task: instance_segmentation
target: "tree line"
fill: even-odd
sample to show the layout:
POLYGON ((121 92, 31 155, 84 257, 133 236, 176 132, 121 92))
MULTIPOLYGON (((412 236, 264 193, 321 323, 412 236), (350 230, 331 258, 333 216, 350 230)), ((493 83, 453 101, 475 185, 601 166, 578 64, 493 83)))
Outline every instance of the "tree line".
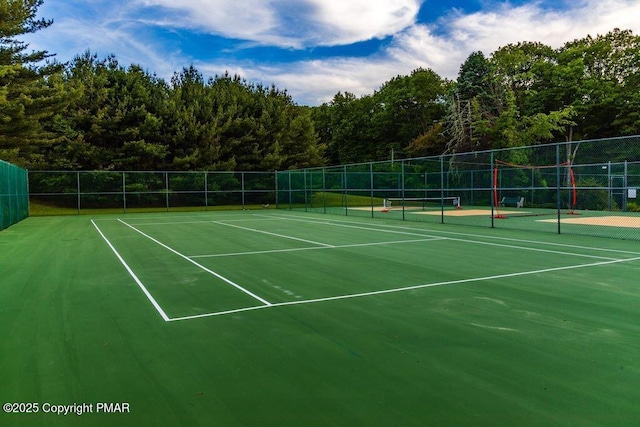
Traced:
POLYGON ((314 122, 322 143, 326 145, 326 158, 331 164, 388 159, 393 153, 414 157, 533 145, 554 141, 573 141, 639 134, 640 129, 640 38, 628 30, 615 29, 606 34, 574 40, 557 49, 535 42, 523 42, 502 47, 487 57, 481 52, 473 52, 460 67, 457 79, 452 81, 442 78, 431 70, 418 69, 408 76, 399 76, 387 82, 374 94, 358 97, 348 93, 337 93, 330 103, 314 109, 314 122))
POLYGON ((628 30, 615 29, 606 34, 574 40, 557 49, 533 41, 507 45, 487 56, 474 51, 461 66, 456 80, 445 79, 432 70, 419 68, 408 75, 400 75, 382 84, 373 94, 360 96, 338 92, 330 102, 314 107, 296 105, 287 91, 246 81, 242 76, 226 74, 207 79, 193 66, 183 68, 167 82, 137 65, 121 66, 113 55, 101 59, 88 50, 64 65, 55 61, 47 51, 27 53, 28 45, 18 38, 52 25, 52 21, 37 18, 37 10, 44 0, 0 0, 0 157, 31 169, 97 170, 231 170, 266 171, 432 155, 538 144, 559 140, 572 141, 640 133, 640 38, 628 30))

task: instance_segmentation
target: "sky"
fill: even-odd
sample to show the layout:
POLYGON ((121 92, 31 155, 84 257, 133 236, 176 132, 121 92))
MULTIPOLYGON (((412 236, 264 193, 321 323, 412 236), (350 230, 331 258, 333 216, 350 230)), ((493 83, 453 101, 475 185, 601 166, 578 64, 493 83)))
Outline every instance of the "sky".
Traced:
POLYGON ((632 30, 636 35, 640 34, 640 0, 450 0, 89 0, 44 0, 38 11, 38 17, 54 20, 49 28, 21 37, 34 50, 47 50, 60 62, 67 62, 88 50, 102 59, 113 53, 121 66, 140 65, 143 69, 168 81, 174 73, 192 65, 207 79, 227 72, 240 75, 248 81, 287 90, 296 104, 313 106, 328 102, 339 92, 349 92, 359 96, 371 94, 387 81, 398 75, 407 75, 419 67, 431 69, 444 78, 455 79, 461 65, 472 52, 481 51, 488 57, 501 46, 526 41, 541 42, 555 48, 575 39, 605 34, 615 28, 632 30))

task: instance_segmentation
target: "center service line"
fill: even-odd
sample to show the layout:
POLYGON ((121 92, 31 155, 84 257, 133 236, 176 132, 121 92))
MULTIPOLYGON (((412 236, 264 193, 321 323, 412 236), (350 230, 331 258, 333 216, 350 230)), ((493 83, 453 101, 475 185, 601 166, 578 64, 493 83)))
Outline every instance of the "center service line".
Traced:
POLYGON ((248 295, 261 302, 266 306, 270 306, 273 304, 268 301, 255 294, 230 280, 219 274, 207 268, 183 254, 178 252, 166 245, 152 237, 148 235, 122 220, 118 218, 118 221, 154 242, 198 267, 216 277, 233 286, 248 295))
POLYGON ((309 243, 329 248, 334 248, 334 246, 329 244, 322 243, 295 237, 283 235, 256 229, 229 224, 217 221, 210 221, 213 223, 220 225, 241 229, 258 233, 261 233, 278 237, 309 243))

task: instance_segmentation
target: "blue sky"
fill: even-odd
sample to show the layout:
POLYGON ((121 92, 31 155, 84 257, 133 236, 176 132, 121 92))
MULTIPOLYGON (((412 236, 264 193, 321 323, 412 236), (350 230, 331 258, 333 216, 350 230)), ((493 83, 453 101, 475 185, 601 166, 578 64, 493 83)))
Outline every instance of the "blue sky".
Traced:
POLYGON ((229 71, 251 81, 286 89, 299 105, 316 105, 330 101, 337 92, 351 92, 358 96, 372 93, 393 76, 408 74, 417 67, 430 68, 443 77, 455 79, 460 66, 471 52, 481 50, 488 56, 501 46, 522 41, 539 41, 556 48, 575 38, 607 33, 615 28, 630 29, 640 35, 640 0, 466 0, 108 0, 45 0, 39 11, 39 17, 55 20, 52 27, 22 38, 35 50, 45 50, 55 54, 58 61, 65 62, 88 50, 102 58, 114 53, 121 65, 139 64, 147 71, 169 80, 174 72, 193 64, 206 78, 229 71))

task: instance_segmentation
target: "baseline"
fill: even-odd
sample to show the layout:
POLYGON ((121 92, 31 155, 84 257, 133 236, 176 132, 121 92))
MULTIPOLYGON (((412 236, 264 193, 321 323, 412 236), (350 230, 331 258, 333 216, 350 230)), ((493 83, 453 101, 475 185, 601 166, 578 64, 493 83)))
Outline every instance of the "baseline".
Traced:
POLYGON ((182 321, 233 314, 269 308, 298 305, 304 305, 332 301, 359 298, 371 296, 403 292, 420 289, 434 287, 478 282, 547 273, 616 264, 636 261, 640 260, 640 256, 635 258, 621 259, 604 261, 587 264, 582 264, 544 269, 534 270, 473 278, 463 279, 425 284, 375 291, 361 293, 341 295, 330 297, 298 301, 294 301, 279 303, 274 303, 268 306, 261 306, 244 308, 218 312, 172 318, 167 321, 182 321))

